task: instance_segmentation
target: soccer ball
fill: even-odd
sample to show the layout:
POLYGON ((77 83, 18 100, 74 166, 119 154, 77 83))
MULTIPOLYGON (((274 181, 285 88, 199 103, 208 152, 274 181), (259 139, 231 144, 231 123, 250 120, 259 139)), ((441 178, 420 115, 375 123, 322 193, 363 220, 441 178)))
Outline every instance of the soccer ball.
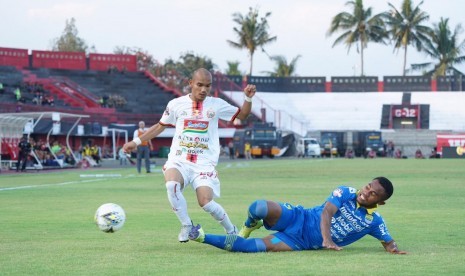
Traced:
POLYGON ((96 224, 100 230, 107 233, 111 233, 115 232, 119 230, 123 227, 126 218, 125 213, 121 206, 113 203, 107 203, 100 206, 97 210, 95 214, 94 219, 96 224))

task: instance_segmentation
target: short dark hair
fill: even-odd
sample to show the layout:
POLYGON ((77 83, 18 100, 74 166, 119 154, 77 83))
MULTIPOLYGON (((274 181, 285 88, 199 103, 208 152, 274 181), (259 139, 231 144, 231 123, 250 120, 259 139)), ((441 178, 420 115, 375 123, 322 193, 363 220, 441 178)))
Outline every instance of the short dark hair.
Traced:
POLYGON ((394 189, 391 181, 385 177, 380 176, 373 179, 374 180, 378 180, 378 181, 383 188, 384 188, 386 196, 385 195, 385 200, 389 199, 392 196, 394 189))

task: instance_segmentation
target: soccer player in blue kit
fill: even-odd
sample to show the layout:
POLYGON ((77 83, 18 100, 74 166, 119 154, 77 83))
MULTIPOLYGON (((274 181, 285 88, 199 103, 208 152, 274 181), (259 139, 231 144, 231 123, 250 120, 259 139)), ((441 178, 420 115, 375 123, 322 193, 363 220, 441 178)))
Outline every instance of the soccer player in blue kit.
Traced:
POLYGON ((351 187, 341 186, 335 189, 323 205, 307 209, 299 205, 293 206, 287 203, 279 203, 271 201, 257 200, 250 205, 247 219, 238 235, 219 235, 205 234, 200 225, 193 227, 189 235, 190 239, 226 250, 236 252, 267 252, 313 250, 325 248, 335 250, 341 250, 343 246, 349 245, 368 234, 378 239, 387 251, 394 254, 406 254, 407 252, 399 250, 395 242, 389 233, 388 229, 381 215, 374 210, 380 205, 384 205, 386 200, 393 194, 393 186, 390 180, 384 177, 376 177, 360 190, 351 187), (263 238, 255 238, 247 239, 253 231, 261 227, 276 232, 263 238))

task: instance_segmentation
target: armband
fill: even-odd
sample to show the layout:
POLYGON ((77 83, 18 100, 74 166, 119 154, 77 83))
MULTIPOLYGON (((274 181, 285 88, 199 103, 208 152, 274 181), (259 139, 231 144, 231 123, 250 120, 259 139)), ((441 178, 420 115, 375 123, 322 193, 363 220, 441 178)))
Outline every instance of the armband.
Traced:
POLYGON ((133 139, 133 141, 137 146, 141 144, 142 142, 140 138, 138 137, 137 137, 133 139))
POLYGON ((252 98, 245 95, 244 98, 244 100, 251 103, 252 102, 252 98))

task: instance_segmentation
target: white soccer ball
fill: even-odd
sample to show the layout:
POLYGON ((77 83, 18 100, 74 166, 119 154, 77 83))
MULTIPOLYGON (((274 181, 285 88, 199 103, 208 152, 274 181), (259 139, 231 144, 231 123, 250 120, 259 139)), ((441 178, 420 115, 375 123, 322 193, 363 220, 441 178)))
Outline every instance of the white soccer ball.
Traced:
POLYGON ((112 233, 117 231, 121 229, 125 222, 126 216, 124 211, 122 207, 116 204, 112 203, 107 203, 100 206, 97 210, 94 217, 95 222, 100 230, 107 233, 112 233))

